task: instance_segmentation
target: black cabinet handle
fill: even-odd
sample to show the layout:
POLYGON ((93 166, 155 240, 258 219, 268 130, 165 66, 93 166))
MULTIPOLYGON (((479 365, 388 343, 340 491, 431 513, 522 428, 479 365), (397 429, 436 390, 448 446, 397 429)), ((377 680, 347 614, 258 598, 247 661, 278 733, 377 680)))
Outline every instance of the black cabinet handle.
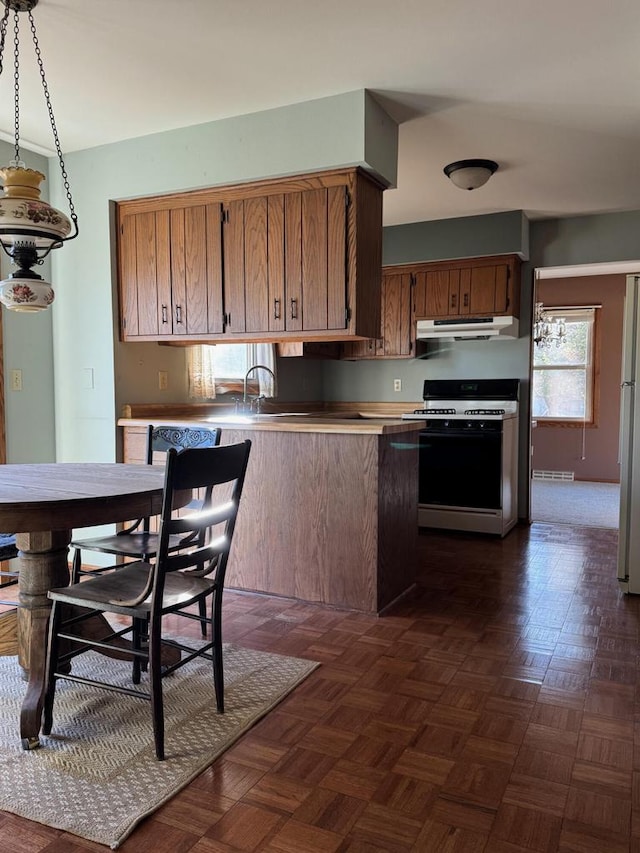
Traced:
POLYGON ((297 319, 298 317, 298 309, 297 305, 298 301, 297 298, 292 298, 291 301, 291 319, 297 319))
POLYGON ((274 301, 274 319, 281 319, 281 299, 277 297, 274 301))
POLYGON ((168 321, 168 317, 167 306, 162 304, 161 308, 162 314, 162 318, 161 322, 165 325, 168 321))
POLYGON ((182 321, 182 309, 180 305, 176 305, 176 323, 181 325, 182 321))

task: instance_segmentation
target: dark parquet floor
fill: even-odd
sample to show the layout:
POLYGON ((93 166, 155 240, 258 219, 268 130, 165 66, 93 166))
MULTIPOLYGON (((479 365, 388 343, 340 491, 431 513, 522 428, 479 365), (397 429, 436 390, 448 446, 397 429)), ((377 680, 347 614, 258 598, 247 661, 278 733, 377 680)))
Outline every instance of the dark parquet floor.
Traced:
MULTIPOLYGON (((383 619, 250 595, 226 594, 224 639, 248 646, 318 660, 323 665, 208 769, 135 831, 121 849, 126 853, 251 853, 532 853, 640 853, 640 729, 638 725, 638 635, 640 599, 621 594, 615 576, 617 531, 537 524, 515 528, 504 540, 464 534, 422 533, 418 593, 383 619)), ((78 853, 103 847, 0 812, 0 853, 78 853)))

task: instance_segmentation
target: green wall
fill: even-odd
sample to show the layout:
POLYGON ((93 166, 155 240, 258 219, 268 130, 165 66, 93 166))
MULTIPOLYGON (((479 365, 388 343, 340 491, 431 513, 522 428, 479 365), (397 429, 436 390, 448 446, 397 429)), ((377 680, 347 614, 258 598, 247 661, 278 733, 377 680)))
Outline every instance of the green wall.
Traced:
MULTIPOLYGON (((397 157, 397 126, 364 89, 359 91, 72 153, 66 159, 81 231, 78 240, 61 250, 53 260, 57 298, 53 319, 56 373, 55 394, 56 450, 59 461, 114 460, 116 453, 116 419, 124 402, 183 401, 186 394, 184 350, 137 342, 124 344, 118 342, 112 209, 115 200, 350 165, 365 165, 391 185, 395 180, 397 157), (158 390, 157 370, 169 372, 168 392, 158 390), (87 370, 93 370, 94 388, 86 387, 87 370), (375 132, 375 140, 366 137, 375 132)), ((63 207, 66 201, 59 185, 53 202, 63 207)))
MULTIPOLYGON (((4 409, 8 462, 49 462, 55 460, 54 388, 54 372, 52 322, 52 312, 23 313, 8 310, 2 307, 2 318, 4 374, 4 409), (22 391, 11 391, 10 375, 14 368, 22 371, 22 391)), ((48 160, 43 156, 23 151, 23 157, 30 167, 48 175, 48 160)), ((14 146, 0 141, 0 165, 6 165, 14 156, 14 146)), ((16 269, 1 249, 0 269, 4 277, 16 269)), ((51 280, 50 265, 48 260, 36 270, 44 279, 51 280)), ((48 199, 48 181, 42 183, 41 198, 48 199)))

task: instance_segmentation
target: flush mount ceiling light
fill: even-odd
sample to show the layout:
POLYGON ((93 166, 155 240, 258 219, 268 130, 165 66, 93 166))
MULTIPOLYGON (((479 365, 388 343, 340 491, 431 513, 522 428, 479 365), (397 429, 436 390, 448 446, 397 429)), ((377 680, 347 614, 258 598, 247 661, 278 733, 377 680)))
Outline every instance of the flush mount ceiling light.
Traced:
POLYGON ((480 187, 486 183, 494 172, 498 169, 498 164, 492 160, 480 159, 468 159, 454 162, 447 165, 443 170, 445 174, 457 187, 467 190, 472 190, 480 187))
POLYGON ((31 269, 39 265, 52 249, 61 247, 65 241, 77 237, 78 226, 59 140, 32 13, 39 0, 2 0, 6 9, 0 23, 0 75, 2 74, 4 49, 10 15, 13 11, 14 75, 14 142, 15 156, 8 165, 0 168, 0 177, 4 182, 3 194, 0 198, 0 245, 18 268, 0 283, 0 302, 10 309, 18 311, 37 311, 45 309, 54 301, 53 288, 31 269), (20 156, 19 65, 19 14, 27 13, 48 114, 70 212, 70 217, 40 199, 40 182, 46 178, 41 172, 26 167, 20 156))

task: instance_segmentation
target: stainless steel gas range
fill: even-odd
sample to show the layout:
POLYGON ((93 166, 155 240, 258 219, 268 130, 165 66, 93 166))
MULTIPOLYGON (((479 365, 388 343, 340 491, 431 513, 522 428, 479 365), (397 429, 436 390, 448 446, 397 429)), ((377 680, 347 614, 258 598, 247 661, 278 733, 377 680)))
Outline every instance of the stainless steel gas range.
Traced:
POLYGON ((419 420, 425 425, 419 434, 419 495, 418 526, 490 533, 503 536, 517 523, 517 493, 518 401, 519 379, 483 379, 478 380, 425 380, 423 391, 424 408, 402 415, 402 419, 419 420))

